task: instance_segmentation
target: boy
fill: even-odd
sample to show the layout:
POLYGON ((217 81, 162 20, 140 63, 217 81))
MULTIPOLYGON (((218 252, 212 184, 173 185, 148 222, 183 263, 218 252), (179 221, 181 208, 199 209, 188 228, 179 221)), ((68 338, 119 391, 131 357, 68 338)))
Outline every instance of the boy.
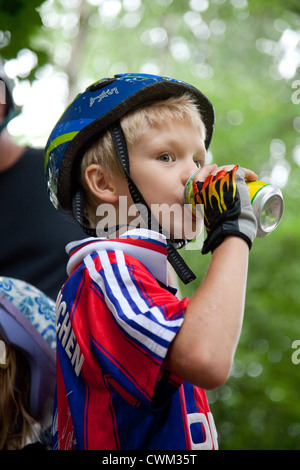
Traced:
POLYGON ((149 75, 125 74, 97 82, 76 98, 63 115, 52 132, 46 148, 46 171, 50 196, 57 209, 70 213, 92 238, 69 244, 67 248, 70 258, 67 269, 70 276, 58 296, 56 316, 58 358, 57 369, 57 393, 53 425, 54 449, 146 449, 217 449, 216 431, 204 390, 217 387, 225 382, 229 373, 241 328, 244 306, 248 253, 256 232, 256 224, 244 178, 256 180, 254 172, 230 166, 221 169, 214 165, 204 166, 206 152, 212 137, 214 118, 212 105, 200 91, 183 82, 149 75), (204 280, 191 299, 178 299, 167 278, 167 258, 185 283, 194 277, 175 249, 185 243, 186 237, 183 193, 187 178, 199 168, 195 180, 195 195, 197 202, 204 205, 207 234, 203 252, 212 251, 211 264, 204 280), (138 207, 146 228, 137 227, 134 211, 128 210, 125 219, 120 210, 121 197, 128 199, 128 206, 138 207), (116 216, 107 218, 105 226, 98 223, 95 215, 104 205, 108 211, 111 207, 116 216), (178 207, 177 218, 166 217, 167 208, 178 207))

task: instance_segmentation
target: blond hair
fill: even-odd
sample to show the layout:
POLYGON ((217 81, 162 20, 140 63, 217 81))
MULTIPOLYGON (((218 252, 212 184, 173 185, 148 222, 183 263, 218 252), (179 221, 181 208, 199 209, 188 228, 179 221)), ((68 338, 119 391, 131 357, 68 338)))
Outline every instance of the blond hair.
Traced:
MULTIPOLYGON (((158 127, 164 122, 178 120, 188 122, 200 133, 205 141, 205 128, 199 110, 195 101, 191 95, 186 93, 179 97, 172 97, 166 100, 150 103, 134 110, 125 115, 120 121, 126 140, 128 146, 132 146, 136 144, 140 138, 149 128, 158 127)), ((94 164, 100 165, 104 169, 111 175, 121 176, 125 178, 125 173, 115 151, 110 132, 107 130, 85 153, 81 162, 80 181, 85 193, 86 207, 87 214, 91 225, 95 227, 96 223, 96 209, 100 202, 90 191, 85 179, 85 171, 89 165, 94 164)))
POLYGON ((5 366, 0 367, 0 450, 18 450, 24 447, 28 438, 30 438, 35 421, 31 416, 29 412, 30 380, 30 371, 29 366, 23 355, 8 345, 6 345, 6 361, 5 366))

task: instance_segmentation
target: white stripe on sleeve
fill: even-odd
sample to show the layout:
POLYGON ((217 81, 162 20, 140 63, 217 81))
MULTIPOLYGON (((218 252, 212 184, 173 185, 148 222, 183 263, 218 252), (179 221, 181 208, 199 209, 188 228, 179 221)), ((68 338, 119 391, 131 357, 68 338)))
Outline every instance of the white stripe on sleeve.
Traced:
POLYGON ((167 325, 179 328, 184 319, 179 319, 168 322, 163 316, 158 307, 148 307, 145 301, 141 296, 133 282, 127 268, 124 257, 124 252, 117 250, 115 252, 120 275, 127 290, 123 292, 112 268, 107 252, 103 251, 99 251, 98 253, 104 272, 104 277, 99 274, 90 255, 84 259, 85 264, 93 281, 98 285, 103 293, 108 307, 117 322, 124 331, 145 347, 162 358, 166 357, 167 348, 158 343, 154 336, 165 339, 169 344, 177 333, 168 329, 167 325), (141 313, 137 314, 132 308, 125 294, 127 292, 141 313), (144 314, 149 311, 159 321, 157 322, 149 318, 144 314), (110 289, 106 289, 105 277, 110 289), (119 315, 119 307, 125 319, 119 315), (145 331, 141 332, 139 327, 142 327, 145 331), (146 335, 148 330, 149 336, 146 335))

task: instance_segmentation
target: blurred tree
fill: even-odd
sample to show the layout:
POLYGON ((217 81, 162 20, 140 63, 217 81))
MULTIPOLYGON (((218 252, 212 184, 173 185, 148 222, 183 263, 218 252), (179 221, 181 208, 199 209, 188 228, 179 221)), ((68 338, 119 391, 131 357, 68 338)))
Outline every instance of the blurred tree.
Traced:
MULTIPOLYGON (((42 23, 38 8, 42 2, 42 0, 14 0, 14 2, 8 2, 4 0, 0 0, 0 48, 1 54, 4 59, 10 59, 16 56, 23 49, 31 49, 33 44, 33 38, 40 30, 42 23)), ((41 65, 50 59, 42 50, 37 49, 36 52, 39 58, 39 65, 41 65)))
MULTIPOLYGON (((192 0, 184 2, 166 0, 48 0, 39 6, 42 27, 36 11, 39 1, 18 0, 12 8, 0 1, 1 28, 0 41, 1 53, 7 60, 15 58, 17 51, 26 47, 36 54, 38 61, 29 78, 34 80, 47 72, 40 52, 50 57, 50 69, 65 73, 69 83, 69 101, 80 90, 98 78, 128 71, 155 73, 172 76, 194 84, 210 97, 216 109, 216 129, 208 159, 221 163, 236 163, 255 169, 260 178, 281 186, 285 201, 284 217, 278 228, 268 238, 255 240, 250 255, 248 283, 244 325, 231 376, 225 386, 208 394, 223 449, 300 449, 300 406, 298 402, 298 387, 300 366, 292 361, 292 343, 300 338, 298 281, 300 277, 299 208, 300 186, 300 82, 299 78, 300 52, 300 8, 298 0, 192 0), (24 24, 25 9, 33 19, 24 24)), ((189 247, 182 253, 200 280, 205 274, 211 256, 198 255, 189 247)), ((184 295, 192 295, 198 281, 181 288, 184 295)))

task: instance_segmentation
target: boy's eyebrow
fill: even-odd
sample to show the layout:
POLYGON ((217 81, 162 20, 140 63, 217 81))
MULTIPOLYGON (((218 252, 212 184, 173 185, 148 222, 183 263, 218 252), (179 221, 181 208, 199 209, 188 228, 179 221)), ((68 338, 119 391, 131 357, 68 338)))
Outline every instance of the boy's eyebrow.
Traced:
MULTIPOLYGON (((159 147, 163 145, 173 145, 177 146, 182 144, 176 139, 177 138, 170 137, 167 139, 162 143, 157 143, 158 148, 159 147)), ((195 155, 206 155, 206 150, 203 141, 203 146, 199 147, 200 148, 195 151, 195 155)), ((202 135, 201 138, 202 140, 202 135)))

